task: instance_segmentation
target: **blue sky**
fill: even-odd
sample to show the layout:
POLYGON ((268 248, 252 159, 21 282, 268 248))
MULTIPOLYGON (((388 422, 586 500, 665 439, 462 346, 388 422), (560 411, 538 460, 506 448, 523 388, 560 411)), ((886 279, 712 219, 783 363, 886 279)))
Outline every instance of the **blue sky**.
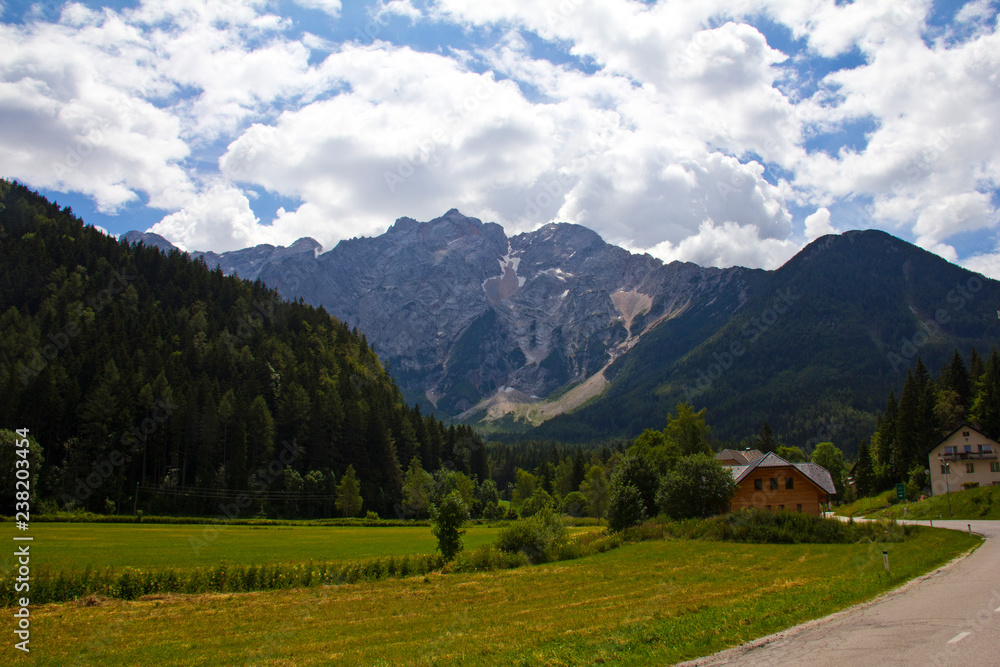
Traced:
POLYGON ((224 251, 261 243, 286 244, 310 235, 329 248, 344 238, 382 233, 400 215, 429 220, 454 207, 517 233, 557 220, 584 224, 614 243, 668 260, 774 268, 821 234, 863 228, 881 228, 975 270, 1000 279, 1000 39, 997 1, 865 0, 724 0, 639 2, 632 0, 398 0, 163 0, 156 2, 0 2, 0 174, 37 188, 113 234, 148 228, 189 249, 224 251))

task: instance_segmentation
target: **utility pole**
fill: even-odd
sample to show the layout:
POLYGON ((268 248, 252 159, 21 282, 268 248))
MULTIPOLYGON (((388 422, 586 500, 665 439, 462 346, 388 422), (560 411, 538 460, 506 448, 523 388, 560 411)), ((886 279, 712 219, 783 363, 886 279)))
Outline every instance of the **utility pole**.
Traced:
POLYGON ((950 499, 950 462, 945 461, 943 464, 945 469, 946 489, 946 493, 948 502, 949 512, 949 517, 953 516, 952 515, 952 511, 950 499))

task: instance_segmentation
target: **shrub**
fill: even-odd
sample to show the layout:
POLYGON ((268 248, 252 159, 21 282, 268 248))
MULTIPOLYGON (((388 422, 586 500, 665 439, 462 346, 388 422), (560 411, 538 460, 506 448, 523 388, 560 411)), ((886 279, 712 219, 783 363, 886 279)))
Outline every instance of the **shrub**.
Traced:
POLYGON ((520 513, 522 517, 530 517, 544 510, 551 510, 556 505, 550 494, 543 489, 537 489, 532 495, 522 502, 520 509, 520 513))
POLYGON ((696 454, 679 458, 674 467, 662 477, 656 499, 659 510, 673 519, 680 519, 713 516, 727 512, 731 500, 736 491, 736 483, 731 473, 711 456, 704 454, 696 454))
POLYGON ((501 528, 495 546, 501 551, 508 553, 522 553, 533 563, 547 562, 555 557, 558 549, 565 541, 567 536, 566 526, 562 518, 549 509, 544 509, 531 517, 513 522, 501 528))
POLYGON ((432 529, 438 540, 438 548, 445 560, 450 562, 462 549, 462 542, 461 537, 465 531, 461 530, 461 526, 469 520, 469 510, 458 490, 453 490, 441 500, 440 505, 431 505, 432 529))
POLYGON ((505 509, 492 500, 487 502, 482 511, 482 518, 488 522, 493 522, 501 520, 505 514, 505 509))
POLYGON ((632 484, 618 485, 613 481, 609 500, 608 515, 608 526, 614 533, 642 522, 646 517, 646 509, 638 488, 632 484))
POLYGON ((573 491, 565 496, 563 500, 562 507, 563 513, 575 518, 587 516, 588 510, 588 502, 586 497, 579 491, 573 491))

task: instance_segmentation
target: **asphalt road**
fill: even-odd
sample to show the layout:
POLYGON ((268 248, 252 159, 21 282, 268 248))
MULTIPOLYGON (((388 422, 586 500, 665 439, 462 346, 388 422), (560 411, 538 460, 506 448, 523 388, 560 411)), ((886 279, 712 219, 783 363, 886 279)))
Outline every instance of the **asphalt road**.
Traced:
MULTIPOLYGON (((753 666, 806 665, 810 667, 867 665, 880 667, 884 665, 1000 665, 1000 521, 934 521, 934 526, 966 530, 968 525, 988 539, 975 552, 878 599, 714 655, 685 664, 706 667, 728 665, 753 666)), ((912 521, 923 525, 927 521, 912 521)))

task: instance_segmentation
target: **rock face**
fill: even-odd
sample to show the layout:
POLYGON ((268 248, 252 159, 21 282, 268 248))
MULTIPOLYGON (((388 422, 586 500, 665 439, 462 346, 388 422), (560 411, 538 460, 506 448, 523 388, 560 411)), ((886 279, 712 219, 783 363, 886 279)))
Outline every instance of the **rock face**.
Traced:
POLYGON ((542 415, 540 420, 575 406, 603 388, 603 370, 661 322, 681 314, 695 302, 705 303, 725 293, 743 302, 752 272, 739 268, 722 270, 681 263, 666 264, 648 255, 637 255, 604 242, 595 232, 574 224, 550 224, 536 231, 507 238, 502 227, 464 216, 455 209, 425 224, 402 217, 380 237, 347 239, 325 254, 313 239, 301 239, 288 248, 261 246, 228 253, 197 253, 209 266, 250 279, 259 278, 288 298, 302 298, 363 331, 404 389, 421 393, 441 411, 470 418, 494 418, 579 383, 580 388, 567 392, 560 407, 542 415))

